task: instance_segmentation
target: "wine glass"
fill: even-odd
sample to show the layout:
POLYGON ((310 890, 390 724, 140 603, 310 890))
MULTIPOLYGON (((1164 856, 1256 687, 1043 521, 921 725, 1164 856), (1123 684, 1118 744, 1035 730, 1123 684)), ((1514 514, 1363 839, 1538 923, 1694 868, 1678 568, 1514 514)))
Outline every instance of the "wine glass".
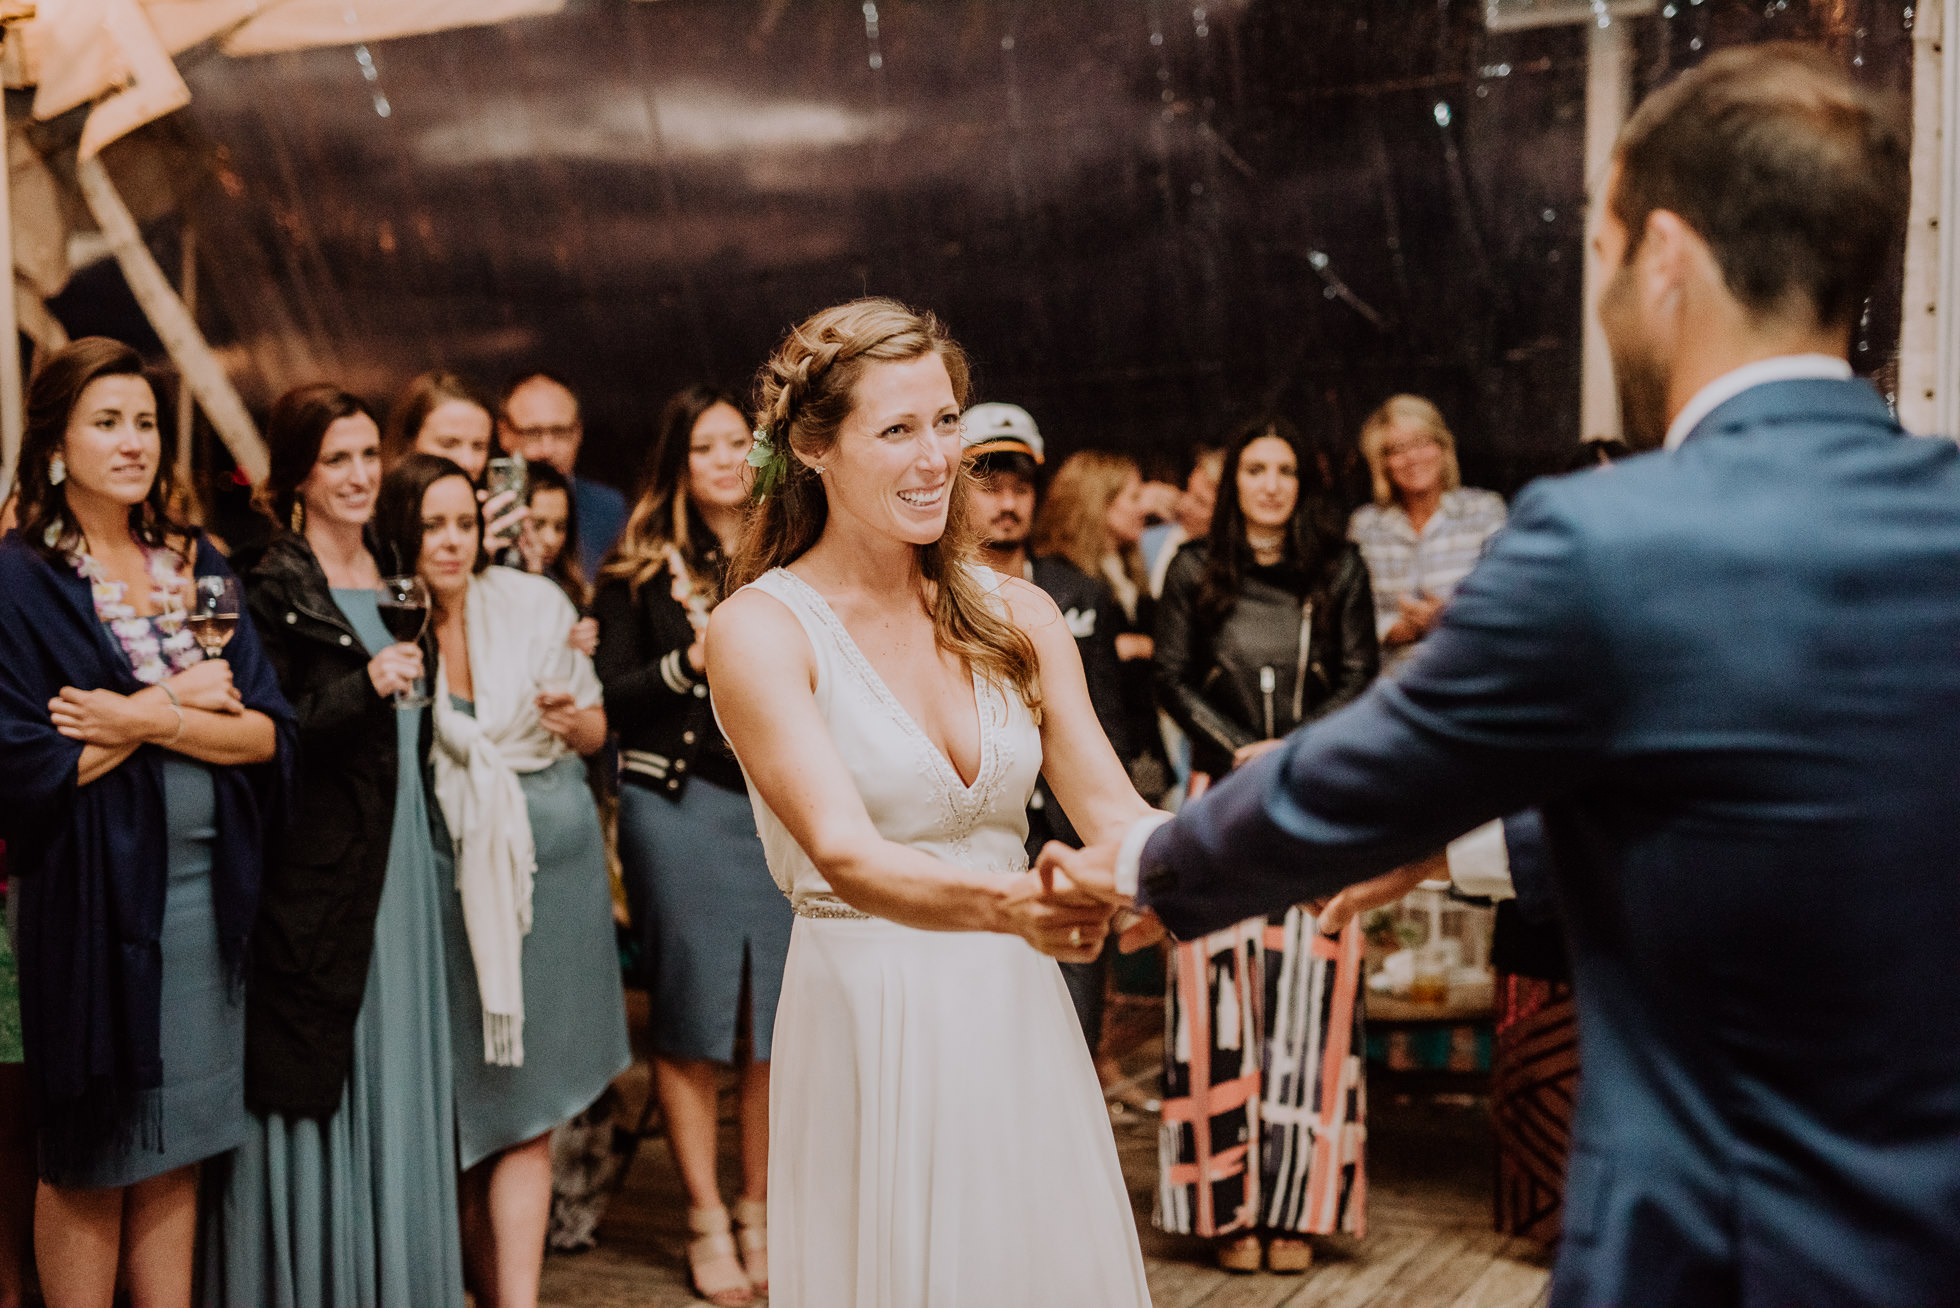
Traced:
POLYGON ((191 609, 187 622, 191 634, 208 659, 218 658, 234 632, 242 609, 242 590, 236 578, 228 575, 208 574, 195 578, 191 609))
MULTIPOLYGON (((412 644, 419 642, 428 622, 430 602, 428 588, 417 574, 383 577, 377 588, 377 604, 381 621, 398 642, 412 644)), ((425 677, 418 677, 412 687, 395 693, 393 702, 396 709, 413 710, 428 706, 430 702, 425 677)))

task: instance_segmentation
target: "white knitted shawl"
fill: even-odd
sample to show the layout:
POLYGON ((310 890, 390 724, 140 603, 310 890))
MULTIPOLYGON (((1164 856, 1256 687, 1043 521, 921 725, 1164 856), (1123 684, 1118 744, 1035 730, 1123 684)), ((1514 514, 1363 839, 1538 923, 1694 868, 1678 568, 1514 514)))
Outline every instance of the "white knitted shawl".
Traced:
MULTIPOLYGON (((567 658, 566 641, 578 614, 561 590, 549 579, 493 566, 470 580, 466 601, 465 628, 474 700, 474 717, 451 706, 447 668, 439 662, 434 697, 435 744, 432 750, 436 794, 455 843, 456 882, 482 1006, 486 1062, 510 1067, 523 1064, 522 946, 532 924, 532 882, 537 869, 532 830, 519 774, 540 771, 567 753, 565 744, 542 727, 535 703, 537 676, 554 660, 567 658)), ((569 653, 573 694, 581 708, 600 701, 600 689, 588 659, 574 651, 569 653)))

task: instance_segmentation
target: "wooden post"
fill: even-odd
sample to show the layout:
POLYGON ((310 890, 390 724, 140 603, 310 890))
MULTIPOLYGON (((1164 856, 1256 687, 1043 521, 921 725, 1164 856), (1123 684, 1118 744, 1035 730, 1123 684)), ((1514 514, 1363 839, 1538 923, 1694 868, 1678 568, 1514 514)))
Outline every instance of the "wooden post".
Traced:
POLYGON ((77 178, 85 201, 117 259, 129 287, 178 368, 188 391, 196 398, 241 469, 256 486, 268 472, 268 454, 253 421, 224 370, 141 237, 141 233, 97 155, 77 160, 77 178))
POLYGON ((12 491, 24 430, 24 409, 18 329, 13 290, 15 284, 10 193, 9 145, 4 113, 0 113, 0 266, 7 280, 6 293, 0 293, 0 502, 12 491))
POLYGON ((1595 310, 1603 284, 1591 248, 1591 239, 1603 215, 1613 150, 1629 112, 1632 49, 1626 22, 1610 20, 1588 26, 1588 65, 1585 130, 1586 240, 1583 302, 1580 437, 1583 441, 1618 439, 1621 435, 1621 413, 1608 344, 1595 310))
POLYGON ((1902 425, 1913 432, 1960 437, 1960 0, 1933 0, 1919 8, 1914 34, 1912 194, 1905 263, 1897 408, 1902 425))
MULTIPOLYGON (((177 480, 179 486, 189 486, 195 474, 192 442, 196 412, 195 398, 187 384, 179 386, 177 410, 177 480)), ((182 228, 179 292, 183 302, 186 316, 195 328, 197 308, 197 268, 196 227, 187 217, 182 228)))

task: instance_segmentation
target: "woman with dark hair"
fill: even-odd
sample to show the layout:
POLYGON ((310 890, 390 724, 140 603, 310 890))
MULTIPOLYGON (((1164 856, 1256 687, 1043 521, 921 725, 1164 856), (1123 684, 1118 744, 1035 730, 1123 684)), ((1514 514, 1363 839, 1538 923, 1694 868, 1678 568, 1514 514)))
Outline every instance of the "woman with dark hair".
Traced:
MULTIPOLYGON (((1312 1256, 1304 1236, 1362 1228, 1361 943, 1359 927, 1350 921, 1336 941, 1320 941, 1313 912, 1303 905, 1271 919, 1260 917, 1176 947, 1169 987, 1164 1138, 1155 1222, 1167 1231, 1220 1238, 1219 1261, 1229 1271, 1257 1271, 1262 1255, 1273 1272, 1304 1272, 1312 1256), (1239 1170, 1218 1166, 1212 1150, 1242 1145, 1247 1153, 1239 1170)), ((1378 652, 1368 575, 1325 487, 1307 483, 1298 434, 1282 419, 1269 419, 1243 426, 1228 447, 1209 538, 1180 549, 1166 576, 1157 617, 1157 676, 1161 702, 1192 742, 1192 772, 1216 777, 1279 744, 1282 736, 1356 698, 1377 674, 1378 652)))
POLYGON ((195 579, 231 577, 221 556, 196 534, 169 519, 173 435, 137 353, 120 343, 94 336, 50 354, 30 383, 17 528, 0 545, 0 823, 12 875, 20 880, 19 951, 23 1028, 42 1179, 34 1215, 37 1263, 48 1304, 109 1307, 120 1279, 138 1304, 185 1304, 191 1296, 198 1163, 235 1147, 246 1134, 242 976, 259 897, 264 820, 280 810, 282 765, 291 758, 292 719, 249 617, 241 614, 220 658, 203 652, 191 633, 184 597, 195 579))
MULTIPOLYGON (((557 583, 574 605, 582 609, 591 601, 590 586, 579 563, 579 545, 569 479, 550 463, 527 463, 523 504, 528 511, 518 541, 518 550, 527 572, 548 577, 557 583)), ((589 657, 595 650, 589 647, 583 650, 589 657)))
POLYGON ((328 383, 290 390, 275 402, 266 431, 271 470, 257 497, 278 530, 246 582, 251 609, 298 722, 301 745, 291 826, 272 847, 254 945, 248 1006, 247 1093, 254 1117, 245 1142, 231 1156, 205 1215, 207 1303, 278 1308, 352 1308, 373 1304, 460 1305, 463 1300, 446 987, 442 962, 441 903, 449 883, 448 841, 427 801, 430 713, 394 705, 433 659, 433 642, 398 642, 382 621, 376 590, 384 571, 366 537, 381 482, 379 430, 362 400, 328 383))
POLYGON ((793 915, 771 879, 738 766, 713 717, 701 644, 710 612, 723 593, 728 562, 747 509, 749 426, 736 400, 723 392, 697 384, 674 395, 665 408, 627 527, 604 568, 594 606, 602 634, 597 666, 623 752, 619 850, 650 997, 655 1079, 676 1160, 689 1194, 691 1224, 729 1227, 717 1177, 717 1067, 740 1059, 743 1189, 734 1211, 742 1241, 741 1256, 699 1239, 688 1248, 696 1290, 717 1304, 740 1305, 767 1288, 766 1221, 769 1066, 772 1033, 793 915))
POLYGON ((550 1131, 592 1104, 630 1061, 601 828, 581 759, 601 747, 608 733, 600 686, 587 657, 567 645, 578 612, 555 583, 517 570, 487 565, 474 487, 452 461, 418 453, 407 456, 384 477, 375 522, 382 545, 413 565, 430 590, 438 658, 434 681, 434 789, 455 844, 455 892, 443 896, 465 1267, 476 1301, 487 1308, 525 1308, 536 1303, 551 1196, 550 1131))

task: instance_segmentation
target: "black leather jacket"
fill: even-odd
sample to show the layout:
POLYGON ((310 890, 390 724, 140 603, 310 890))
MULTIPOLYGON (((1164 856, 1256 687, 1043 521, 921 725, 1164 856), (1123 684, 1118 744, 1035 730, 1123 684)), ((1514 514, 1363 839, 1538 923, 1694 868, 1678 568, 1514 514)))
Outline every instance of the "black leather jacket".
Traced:
POLYGON ((1169 567, 1157 613, 1155 661, 1159 701, 1192 741, 1194 770, 1218 776, 1229 770, 1236 749, 1260 740, 1278 738, 1356 698, 1378 674, 1379 656, 1369 575, 1356 547, 1346 545, 1322 594, 1309 598, 1300 586, 1275 584, 1286 575, 1278 570, 1256 569, 1243 578, 1239 599, 1222 623, 1210 628, 1195 611, 1208 553, 1203 541, 1183 547, 1169 567))
MULTIPOLYGON (((324 1118, 337 1109, 351 1064, 354 1023, 362 1005, 394 821, 398 757, 396 708, 376 691, 366 669, 371 655, 334 601, 326 577, 305 538, 283 531, 270 542, 245 579, 248 605, 262 644, 296 716, 299 734, 290 826, 270 839, 247 988, 246 1083, 248 1101, 257 1110, 324 1118)), ((430 790, 431 838, 442 848, 449 838, 430 790)), ((428 710, 420 712, 420 759, 428 758, 431 727, 428 710)), ((422 639, 425 668, 437 666, 433 634, 422 639)))

